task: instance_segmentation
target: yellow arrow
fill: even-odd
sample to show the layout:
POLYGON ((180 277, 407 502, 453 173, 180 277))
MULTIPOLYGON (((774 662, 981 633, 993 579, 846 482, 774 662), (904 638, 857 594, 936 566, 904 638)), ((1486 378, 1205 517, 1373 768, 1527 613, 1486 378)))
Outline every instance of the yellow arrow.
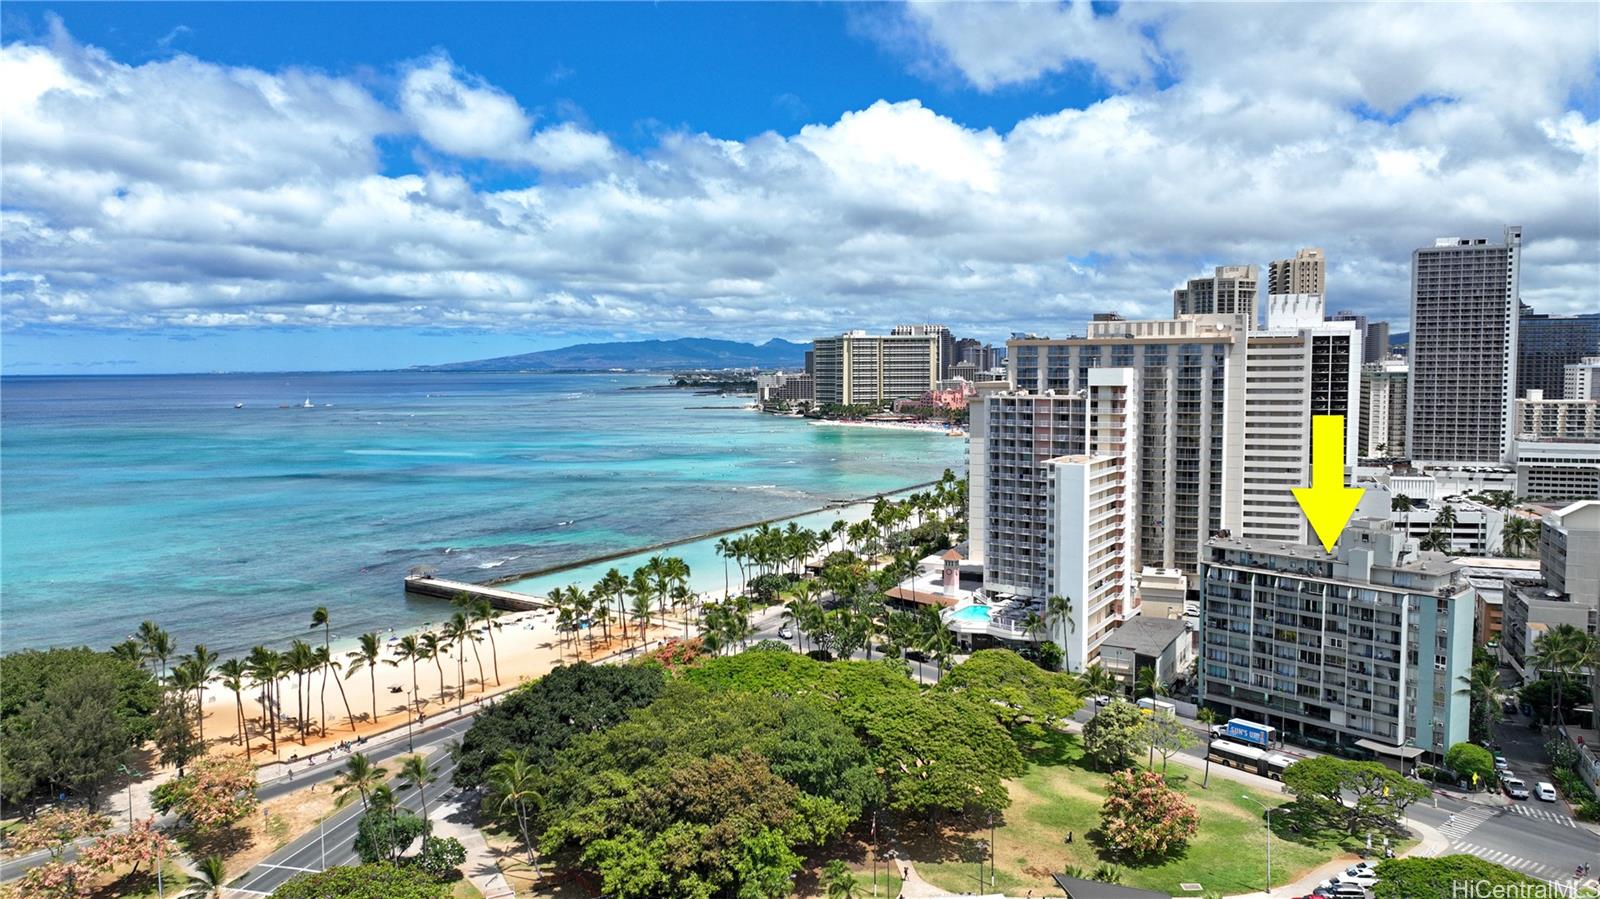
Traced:
POLYGON ((1364 493, 1364 489, 1345 487, 1344 482, 1344 416, 1320 415, 1313 417, 1313 444, 1311 486, 1291 489, 1326 551, 1331 553, 1364 493))

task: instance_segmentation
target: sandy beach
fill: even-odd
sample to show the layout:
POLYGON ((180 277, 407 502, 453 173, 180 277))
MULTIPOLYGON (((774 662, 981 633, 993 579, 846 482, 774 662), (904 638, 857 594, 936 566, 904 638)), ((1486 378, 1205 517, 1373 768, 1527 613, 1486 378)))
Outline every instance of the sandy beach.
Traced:
POLYGON ((851 421, 817 419, 810 420, 810 424, 820 426, 853 427, 889 430, 904 430, 945 434, 953 436, 966 436, 965 430, 935 422, 894 422, 872 421, 851 421))
MULTIPOLYGON (((330 672, 324 693, 320 672, 303 679, 303 699, 298 699, 295 677, 280 681, 278 700, 283 709, 277 724, 277 756, 273 754, 270 730, 265 726, 257 689, 247 687, 242 696, 252 759, 259 765, 297 760, 347 741, 404 728, 413 681, 413 665, 394 654, 401 637, 430 630, 426 625, 411 631, 396 630, 382 634, 384 658, 375 670, 364 667, 350 674, 348 653, 355 648, 356 640, 337 636, 329 644, 343 671, 330 672), (295 708, 304 701, 309 703, 305 741, 301 739, 295 708), (327 733, 321 732, 325 704, 327 733), (378 717, 372 718, 375 693, 378 717), (343 682, 343 698, 335 680, 343 682)), ((423 719, 458 704, 501 693, 540 676, 559 665, 602 658, 640 644, 638 629, 630 622, 627 642, 614 614, 609 643, 600 629, 580 631, 576 641, 556 630, 554 610, 502 613, 494 630, 494 648, 480 627, 479 642, 465 646, 464 665, 459 665, 455 646, 447 657, 415 664, 416 706, 423 719), (465 675, 465 698, 459 700, 462 671, 465 675), (497 650, 499 678, 494 673, 497 650)), ((204 732, 209 752, 242 755, 245 749, 238 741, 238 707, 234 693, 215 683, 207 687, 204 705, 204 732)), ((665 624, 653 622, 646 638, 653 643, 684 635, 684 621, 669 614, 665 624)), ((440 601, 438 623, 447 620, 453 608, 440 601)), ((311 632, 306 639, 315 644, 319 635, 311 632)))

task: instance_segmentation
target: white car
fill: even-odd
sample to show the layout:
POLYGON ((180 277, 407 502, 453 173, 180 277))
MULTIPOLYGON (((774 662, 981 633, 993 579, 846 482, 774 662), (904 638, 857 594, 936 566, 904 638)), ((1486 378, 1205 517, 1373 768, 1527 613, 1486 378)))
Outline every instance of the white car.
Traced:
POLYGON ((1557 794, 1553 785, 1548 782, 1538 782, 1534 788, 1534 792, 1538 799, 1542 801, 1551 802, 1557 801, 1557 794))
POLYGON ((1494 767, 1498 770, 1503 770, 1509 768, 1507 759, 1502 755, 1497 754, 1493 756, 1494 762, 1494 767))
POLYGON ((794 631, 791 625, 785 624, 780 627, 777 635, 782 639, 792 639, 794 636, 794 631))
POLYGON ((1513 777, 1503 780, 1503 786, 1505 791, 1510 798, 1515 799, 1525 800, 1529 798, 1529 792, 1524 782, 1518 778, 1513 777))
POLYGON ((1319 883, 1319 889, 1335 890, 1342 885, 1351 884, 1368 890, 1375 885, 1378 879, 1374 870, 1352 867, 1342 874, 1319 883))

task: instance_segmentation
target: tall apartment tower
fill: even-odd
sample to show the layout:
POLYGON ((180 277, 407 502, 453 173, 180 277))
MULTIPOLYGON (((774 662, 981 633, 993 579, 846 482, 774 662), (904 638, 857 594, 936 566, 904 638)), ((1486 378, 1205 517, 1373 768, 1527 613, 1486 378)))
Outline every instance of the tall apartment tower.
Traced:
POLYGON ((1256 308, 1259 283, 1259 267, 1254 265, 1217 266, 1212 277, 1188 280, 1186 287, 1174 290, 1173 299, 1174 316, 1195 315, 1243 315, 1250 324, 1256 322, 1256 308))
POLYGON ((1354 321, 1326 322, 1320 295, 1270 295, 1263 327, 1251 332, 1246 343, 1242 456, 1234 463, 1240 468, 1243 489, 1236 534, 1248 539, 1301 543, 1309 539, 1308 523, 1291 490, 1310 483, 1312 418, 1333 414, 1345 418, 1344 465, 1353 466, 1357 460, 1360 401, 1361 332, 1354 321))
MULTIPOLYGON (((941 378, 941 346, 949 332, 919 331, 909 333, 893 333, 889 335, 869 335, 864 330, 813 340, 812 372, 815 402, 821 405, 881 405, 897 399, 915 398, 932 389, 941 378)), ((910 326, 919 330, 926 326, 910 326)))
POLYGON ((1502 244, 1492 244, 1486 239, 1440 238, 1432 246, 1414 251, 1412 273, 1407 447, 1413 460, 1425 463, 1508 463, 1514 461, 1513 434, 1518 363, 1520 226, 1507 226, 1502 244))
POLYGON ((1072 624, 1060 634, 1066 669, 1080 671, 1097 658, 1100 643, 1135 612, 1133 554, 1129 551, 1134 513, 1132 501, 1138 462, 1138 374, 1133 368, 1101 368, 1090 370, 1083 390, 1034 393, 997 384, 983 384, 970 407, 973 437, 969 444, 969 558, 983 565, 985 591, 1044 599, 1055 594, 1073 597, 1072 624))
MULTIPOLYGON (((1008 364, 1014 388, 1035 394, 1079 392, 1091 386, 1091 373, 1102 368, 1132 368, 1138 373, 1136 522, 1129 546, 1136 567, 1179 569, 1193 576, 1198 570, 1200 544, 1215 530, 1237 526, 1238 503, 1242 492, 1242 466, 1224 464, 1225 458, 1237 460, 1240 453, 1224 450, 1243 446, 1244 358, 1248 322, 1243 315, 1187 317, 1173 320, 1089 322, 1087 337, 1058 339, 1025 336, 1008 341, 1008 364)), ((970 433, 975 446, 981 438, 981 423, 974 417, 970 433)), ((1024 514, 1001 506, 1006 514, 1024 514)))
POLYGON ((1519 396, 1527 396, 1529 390, 1541 390, 1546 400, 1578 398, 1565 395, 1564 375, 1566 366, 1579 363, 1586 357, 1600 354, 1600 313, 1572 315, 1551 315, 1536 313, 1529 307, 1522 305, 1519 318, 1517 380, 1516 385, 1519 396))
POLYGON ((1385 360, 1364 365, 1361 376, 1362 391, 1361 410, 1358 432, 1358 452, 1362 458, 1404 458, 1408 455, 1405 444, 1406 426, 1406 406, 1408 371, 1405 361, 1385 360))
POLYGON ((1268 264, 1268 294, 1308 294, 1325 295, 1326 285, 1325 257, 1322 248, 1305 248, 1299 250, 1293 258, 1274 261, 1268 264))

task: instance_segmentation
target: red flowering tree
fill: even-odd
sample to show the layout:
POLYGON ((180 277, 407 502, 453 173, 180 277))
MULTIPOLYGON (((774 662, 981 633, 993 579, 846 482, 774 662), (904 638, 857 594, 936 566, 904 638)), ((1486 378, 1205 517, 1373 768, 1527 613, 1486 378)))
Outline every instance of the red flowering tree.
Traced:
POLYGON ((105 834, 110 829, 110 819, 87 809, 66 807, 44 810, 15 829, 10 838, 11 847, 21 855, 43 849, 50 853, 51 861, 34 867, 12 884, 0 896, 43 897, 50 899, 78 899, 92 894, 95 886, 92 866, 80 860, 68 861, 63 859, 66 848, 79 839, 105 834))
POLYGON ((194 762, 183 777, 175 778, 157 789, 153 795, 154 804, 159 811, 176 813, 185 819, 199 832, 208 832, 228 827, 252 813, 257 807, 255 768, 244 760, 232 758, 205 757, 194 762))
POLYGON ((135 822, 130 831, 104 834, 79 855, 83 863, 94 869, 108 871, 121 866, 130 866, 127 875, 134 875, 143 865, 153 872, 162 859, 173 858, 179 851, 172 840, 156 828, 153 818, 135 822))
POLYGON ((1107 798, 1101 809, 1101 830, 1107 845, 1117 852, 1136 859, 1165 854, 1181 846, 1196 833, 1198 812, 1179 792, 1170 787, 1160 773, 1130 769, 1113 773, 1107 785, 1107 798))

